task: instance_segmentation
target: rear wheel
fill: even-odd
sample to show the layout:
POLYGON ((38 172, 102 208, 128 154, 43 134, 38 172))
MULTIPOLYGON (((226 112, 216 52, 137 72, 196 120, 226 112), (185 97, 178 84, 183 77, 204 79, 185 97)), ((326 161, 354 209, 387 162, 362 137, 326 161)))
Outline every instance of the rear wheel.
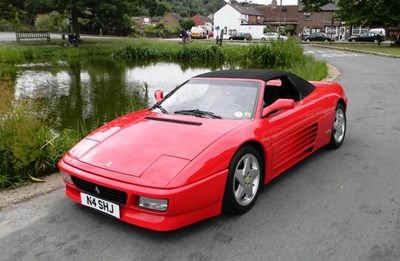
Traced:
POLYGON ((329 146, 334 149, 338 148, 343 144, 346 132, 346 116, 345 112, 344 107, 342 104, 338 103, 336 107, 335 117, 334 120, 331 135, 331 140, 329 146))
POLYGON ((263 170, 262 162, 259 154, 255 148, 250 146, 244 146, 236 152, 230 163, 228 177, 224 195, 223 208, 224 210, 233 214, 241 214, 251 209, 257 198, 261 184, 262 184, 263 170))
POLYGON ((308 39, 307 37, 306 42, 310 42, 311 41, 309 37, 308 39))

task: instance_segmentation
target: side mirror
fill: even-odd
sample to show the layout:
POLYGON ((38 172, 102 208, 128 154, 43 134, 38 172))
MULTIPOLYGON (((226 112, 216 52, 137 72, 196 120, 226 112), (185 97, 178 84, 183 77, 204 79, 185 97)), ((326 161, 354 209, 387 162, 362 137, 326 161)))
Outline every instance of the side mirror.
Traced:
POLYGON ((157 102, 160 102, 162 99, 163 101, 164 95, 162 90, 156 90, 154 94, 154 97, 157 102))
POLYGON ((266 117, 267 116, 271 113, 280 110, 293 109, 295 105, 295 103, 293 99, 279 99, 275 101, 275 102, 268 106, 263 109, 262 117, 266 117))

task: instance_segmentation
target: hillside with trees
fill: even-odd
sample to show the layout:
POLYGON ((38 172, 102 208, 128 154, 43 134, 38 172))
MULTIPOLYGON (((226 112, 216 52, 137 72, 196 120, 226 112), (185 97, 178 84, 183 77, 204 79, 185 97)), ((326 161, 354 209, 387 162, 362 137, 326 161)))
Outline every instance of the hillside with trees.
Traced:
POLYGON ((196 14, 208 15, 213 13, 227 3, 223 0, 125 0, 110 0, 106 1, 86 0, 2 0, 0 3, 0 30, 32 30, 36 29, 57 32, 69 32, 71 27, 73 32, 82 32, 93 33, 101 31, 106 34, 123 35, 127 35, 131 33, 132 29, 132 17, 139 16, 161 16, 172 12, 177 13, 184 17, 189 17, 196 14), (41 28, 37 28, 39 24, 41 28))

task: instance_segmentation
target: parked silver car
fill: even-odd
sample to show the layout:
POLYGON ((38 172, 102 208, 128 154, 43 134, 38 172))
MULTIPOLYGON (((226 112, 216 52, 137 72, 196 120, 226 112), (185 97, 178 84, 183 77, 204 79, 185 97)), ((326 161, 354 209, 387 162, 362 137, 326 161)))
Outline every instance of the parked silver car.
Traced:
POLYGON ((285 41, 289 38, 288 37, 283 35, 278 34, 280 33, 274 32, 267 32, 269 33, 265 33, 260 36, 260 39, 264 41, 269 40, 276 40, 281 39, 285 41))

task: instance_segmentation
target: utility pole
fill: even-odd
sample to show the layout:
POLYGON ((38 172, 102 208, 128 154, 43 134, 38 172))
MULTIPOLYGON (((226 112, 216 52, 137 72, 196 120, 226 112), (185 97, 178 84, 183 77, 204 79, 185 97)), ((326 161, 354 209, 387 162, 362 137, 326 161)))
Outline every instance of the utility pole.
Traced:
POLYGON ((282 10, 282 0, 280 0, 280 4, 279 17, 279 22, 278 33, 281 29, 281 24, 282 10))

